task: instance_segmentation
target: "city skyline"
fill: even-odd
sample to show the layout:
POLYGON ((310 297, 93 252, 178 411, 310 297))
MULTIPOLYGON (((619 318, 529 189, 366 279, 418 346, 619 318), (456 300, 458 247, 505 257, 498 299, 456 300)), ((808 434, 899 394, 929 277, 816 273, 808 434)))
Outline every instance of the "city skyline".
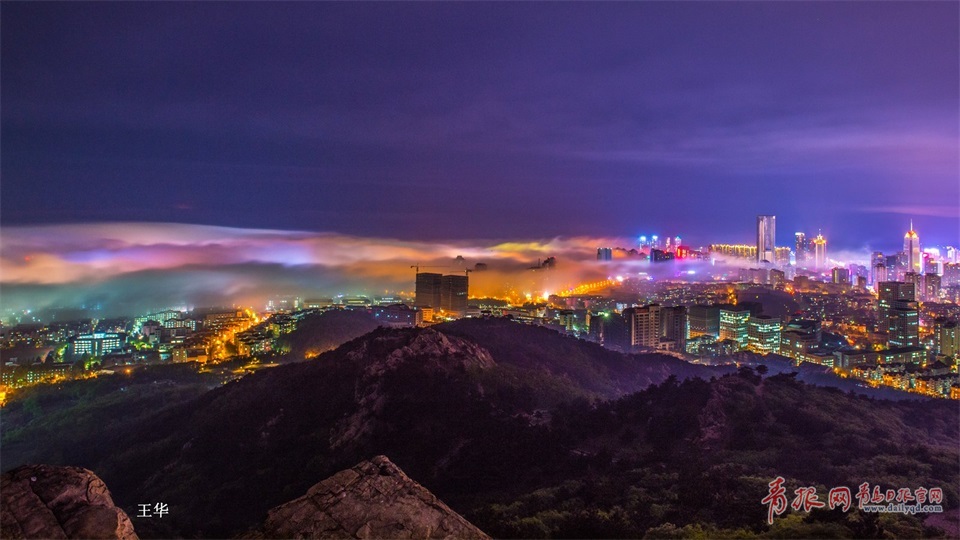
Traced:
POLYGON ((496 12, 483 4, 290 4, 279 10, 256 4, 234 5, 228 14, 211 4, 38 4, 6 5, 3 24, 2 225, 9 226, 53 223, 170 222, 267 229, 330 231, 357 236, 425 240, 629 235, 651 231, 709 241, 744 241, 742 221, 764 213, 778 216, 780 231, 822 231, 834 246, 851 249, 885 244, 911 217, 922 221, 925 243, 955 244, 958 218, 958 7, 955 3, 603 4, 512 5, 496 12), (282 39, 271 28, 284 27, 282 39))
MULTIPOLYGON (((597 263, 597 248, 637 248, 638 237, 566 237, 480 241, 458 240, 444 242, 414 241, 315 232, 233 228, 179 224, 108 223, 3 228, 0 232, 5 308, 11 310, 103 304, 111 306, 112 313, 171 305, 259 304, 265 298, 280 294, 392 294, 400 291, 413 292, 413 265, 439 265, 443 272, 457 271, 453 259, 462 255, 470 266, 485 262, 493 271, 471 280, 471 294, 498 296, 511 289, 517 295, 560 291, 579 284, 642 272, 658 278, 687 279, 700 277, 710 261, 680 260, 665 264, 622 258, 605 265, 597 263), (517 278, 546 257, 558 257, 559 265, 545 278, 517 278)), ((840 250, 829 237, 825 261, 817 270, 828 273, 834 265, 861 264, 871 269, 874 249, 840 250)), ((755 248, 755 216, 744 220, 741 246, 755 248)), ((720 257, 729 268, 757 267, 756 259, 720 257)), ((813 269, 817 260, 816 237, 806 237, 810 247, 806 266, 813 269)), ((899 235, 879 251, 894 256, 903 237, 899 235)), ((792 234, 786 242, 781 232, 776 246, 795 250, 792 234)), ((929 248, 923 228, 918 230, 923 249, 929 248)), ((709 248, 695 243, 691 249, 709 248)), ((941 258, 950 255, 941 249, 941 258)))

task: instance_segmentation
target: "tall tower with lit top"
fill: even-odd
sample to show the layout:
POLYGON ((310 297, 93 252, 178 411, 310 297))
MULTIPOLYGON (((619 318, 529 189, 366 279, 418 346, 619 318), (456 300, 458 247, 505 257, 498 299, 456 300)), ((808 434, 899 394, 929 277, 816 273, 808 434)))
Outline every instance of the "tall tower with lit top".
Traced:
POLYGON ((812 241, 814 249, 814 267, 818 270, 825 268, 827 264, 826 253, 826 248, 827 240, 819 233, 812 241))
POLYGON ((922 269, 922 259, 920 249, 920 244, 919 237, 914 229, 913 224, 911 219, 910 224, 910 230, 904 236, 904 245, 903 249, 906 259, 908 271, 920 274, 922 269))

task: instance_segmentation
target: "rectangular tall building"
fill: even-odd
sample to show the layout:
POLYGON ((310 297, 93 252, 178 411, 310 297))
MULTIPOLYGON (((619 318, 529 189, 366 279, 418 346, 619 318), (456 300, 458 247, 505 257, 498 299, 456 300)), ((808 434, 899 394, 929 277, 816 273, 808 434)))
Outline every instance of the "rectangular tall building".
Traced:
POLYGON ((880 328, 884 328, 890 310, 895 308, 910 309, 916 309, 916 287, 914 283, 909 282, 885 281, 879 283, 877 287, 878 299, 878 320, 880 328))
POLYGON ((687 331, 686 327, 687 319, 686 315, 687 311, 685 307, 680 306, 674 307, 665 307, 661 309, 661 338, 674 343, 674 350, 684 351, 686 347, 686 339, 687 331))
POLYGON ((720 340, 732 340, 738 343, 740 349, 746 348, 748 344, 748 322, 751 316, 751 312, 747 308, 731 306, 727 308, 721 308, 719 313, 720 319, 719 323, 720 329, 720 340))
POLYGON ((705 335, 709 335, 718 338, 720 330, 720 307, 709 305, 693 305, 688 308, 687 338, 690 339, 705 335))
POLYGON ((420 308, 427 307, 431 307, 438 310, 441 306, 441 282, 443 275, 436 273, 416 273, 415 306, 420 308))
POLYGON ((643 348, 656 349, 659 344, 659 340, 661 336, 661 306, 657 304, 653 304, 643 307, 632 308, 625 310, 624 314, 629 316, 631 335, 630 343, 632 348, 643 348))
POLYGON ((960 351, 960 334, 957 321, 938 318, 935 322, 934 328, 935 348, 935 353, 953 358, 957 358, 960 351))
POLYGON ((458 316, 462 316, 466 314, 468 293, 468 277, 465 275, 446 275, 441 277, 440 288, 440 308, 452 314, 458 316))
POLYGON ((888 311, 887 319, 888 347, 891 348, 914 347, 919 347, 919 313, 917 309, 901 308, 894 308, 888 311))
POLYGON ((769 215, 757 215, 757 262, 767 262, 771 264, 775 264, 775 216, 769 215))
POLYGON ((804 267, 807 259, 808 246, 804 232, 795 232, 795 257, 797 267, 804 267))
POLYGON ((770 353, 779 354, 781 345, 781 322, 779 318, 763 315, 751 316, 748 321, 747 331, 748 337, 748 348, 756 353, 766 354, 770 353))

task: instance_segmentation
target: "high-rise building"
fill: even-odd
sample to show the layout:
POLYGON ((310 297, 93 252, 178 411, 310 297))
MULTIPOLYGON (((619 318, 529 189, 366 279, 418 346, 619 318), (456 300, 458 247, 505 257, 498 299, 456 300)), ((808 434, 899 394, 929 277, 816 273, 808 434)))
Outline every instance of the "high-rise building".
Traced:
POLYGON ((632 348, 645 348, 654 349, 658 348, 661 335, 661 307, 658 303, 645 306, 633 308, 624 311, 624 315, 627 316, 630 322, 631 333, 630 342, 632 348))
POLYGON ((938 302, 941 288, 941 276, 934 274, 927 274, 923 276, 923 290, 924 292, 923 297, 925 302, 938 302))
POLYGON ((878 321, 881 329, 886 331, 888 346, 892 348, 903 347, 919 347, 919 314, 916 301, 916 284, 912 282, 881 282, 878 288, 878 321))
POLYGON ((631 348, 631 321, 626 312, 622 314, 616 313, 605 314, 602 325, 603 341, 604 346, 620 350, 624 352, 629 352, 631 348))
POLYGON ((597 253, 597 260, 604 261, 609 261, 613 259, 612 252, 613 252, 612 248, 598 248, 597 253))
POLYGON ((888 317, 889 311, 893 309, 916 309, 916 289, 914 283, 906 282, 879 282, 877 291, 878 295, 878 320, 880 328, 884 328, 888 317))
POLYGON ((772 353, 779 354, 781 342, 781 322, 779 318, 764 315, 750 316, 747 324, 748 348, 753 351, 763 354, 772 353))
POLYGON ((873 265, 873 283, 876 287, 880 282, 887 281, 887 271, 886 266, 882 263, 877 263, 873 265))
POLYGON ((687 331, 686 327, 687 319, 687 311, 685 307, 681 306, 674 307, 665 307, 661 308, 661 337, 663 341, 672 342, 671 350, 685 351, 687 331))
POLYGON ((957 358, 960 347, 960 333, 957 328, 957 321, 950 320, 942 318, 937 318, 934 323, 935 353, 950 357, 957 358))
POLYGON ((943 265, 942 285, 947 287, 952 286, 960 285, 960 263, 947 263, 943 265))
POLYGON ((827 241, 822 235, 818 233, 817 237, 812 240, 814 255, 814 268, 818 270, 825 269, 827 264, 826 251, 826 247, 827 241))
POLYGON ((887 340, 889 348, 913 347, 919 347, 919 313, 917 309, 903 308, 894 308, 888 311, 887 324, 887 340))
POLYGON ((431 307, 435 309, 440 309, 441 305, 441 285, 442 275, 438 273, 431 273, 424 272, 416 274, 415 307, 431 307))
POLYGON ((751 314, 748 309, 735 306, 729 307, 722 307, 719 312, 720 340, 732 340, 738 343, 740 349, 746 348, 748 344, 748 324, 751 314))
POLYGON ((939 265, 937 259, 933 257, 928 254, 923 254, 923 261, 924 275, 939 274, 939 265))
POLYGON ((914 284, 914 297, 916 301, 922 299, 924 293, 923 280, 923 276, 908 270, 903 277, 903 282, 914 284))
POLYGON ((457 316, 461 316, 465 315, 467 310, 468 288, 468 277, 465 275, 445 275, 441 277, 440 288, 440 307, 447 312, 457 316))
POLYGON ((804 232, 795 232, 795 238, 796 242, 795 245, 795 255, 796 265, 799 267, 803 267, 807 260, 808 246, 804 232))
POLYGON ((709 335, 716 339, 719 337, 720 329, 720 307, 713 305, 693 305, 688 308, 687 338, 690 339, 705 335, 709 335))
POLYGON ((771 264, 775 264, 775 216, 771 215, 757 215, 757 262, 767 262, 771 264))
POLYGON ((918 274, 922 271, 922 263, 919 236, 913 228, 912 219, 910 222, 910 230, 904 236, 904 243, 903 251, 906 257, 906 264, 908 271, 914 272, 918 274))

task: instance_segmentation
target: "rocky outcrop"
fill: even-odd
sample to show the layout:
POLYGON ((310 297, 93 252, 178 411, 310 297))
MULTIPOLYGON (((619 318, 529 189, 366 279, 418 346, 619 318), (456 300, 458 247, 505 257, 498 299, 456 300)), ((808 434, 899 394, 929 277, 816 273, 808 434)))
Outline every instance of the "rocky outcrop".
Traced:
POLYGON ((81 538, 86 539, 113 539, 134 540, 138 538, 126 513, 115 505, 104 482, 91 471, 77 467, 60 467, 44 465, 26 465, 3 474, 0 478, 0 537, 7 539, 36 538, 53 539, 81 538))
POLYGON ((378 456, 332 476, 310 488, 306 495, 270 510, 265 525, 247 538, 489 538, 485 534, 439 500, 429 491, 407 476, 385 456, 378 456))
POLYGON ((353 413, 341 421, 331 433, 330 446, 335 449, 346 446, 373 431, 373 420, 379 416, 387 400, 387 396, 383 389, 385 374, 413 364, 420 370, 447 374, 469 371, 478 371, 492 368, 497 365, 488 351, 472 342, 428 328, 412 330, 386 330, 370 335, 347 352, 345 361, 355 363, 363 368, 355 383, 354 393, 357 407, 353 413))

